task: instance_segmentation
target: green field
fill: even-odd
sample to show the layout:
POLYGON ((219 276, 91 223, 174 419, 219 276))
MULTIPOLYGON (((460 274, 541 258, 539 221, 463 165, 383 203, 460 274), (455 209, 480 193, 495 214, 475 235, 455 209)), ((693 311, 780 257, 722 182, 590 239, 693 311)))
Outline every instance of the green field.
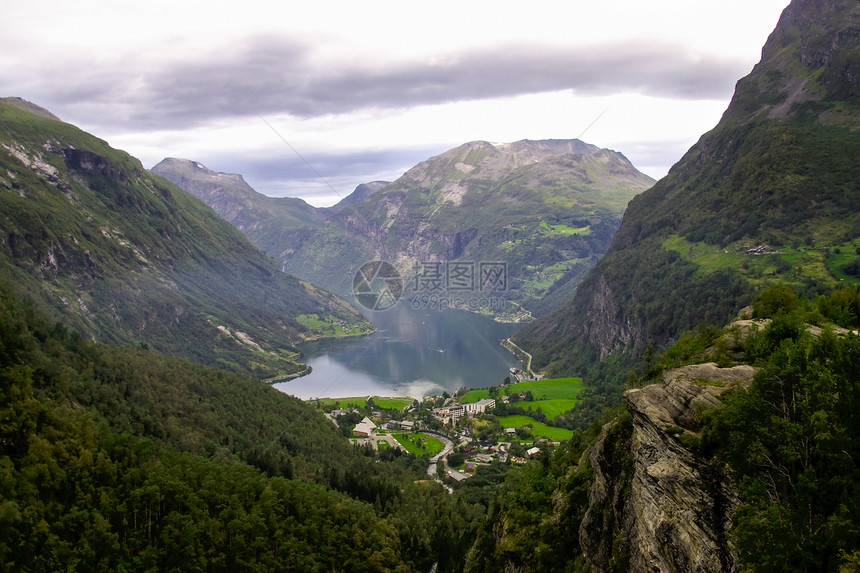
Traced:
POLYGON ((526 401, 515 403, 519 406, 528 410, 535 410, 539 407, 549 420, 553 420, 559 415, 572 409, 578 402, 578 400, 562 399, 549 399, 551 400, 530 401, 526 401))
POLYGON ((329 405, 338 406, 342 408, 347 408, 353 406, 358 408, 362 408, 366 405, 367 397, 328 398, 319 398, 317 401, 322 405, 329 405))
POLYGON ((824 245, 780 246, 777 253, 754 255, 744 253, 740 248, 741 241, 726 247, 720 247, 701 242, 693 243, 673 234, 663 242, 663 249, 677 252, 681 257, 698 265, 703 274, 719 270, 731 269, 740 273, 753 284, 760 284, 777 276, 784 282, 804 284, 811 280, 832 286, 839 282, 856 285, 859 278, 844 273, 840 267, 858 258, 858 246, 853 242, 828 246, 824 245))
POLYGON ((586 235, 590 233, 590 225, 575 228, 561 224, 550 225, 543 221, 540 224, 540 230, 545 233, 552 234, 562 234, 567 235, 571 234, 586 235))
POLYGON ((527 425, 532 425, 531 434, 536 437, 544 437, 554 441, 560 441, 570 439, 574 433, 571 430, 549 426, 541 423, 528 416, 522 415, 507 416, 501 417, 498 419, 503 427, 512 427, 516 428, 527 425))
POLYGON ((317 335, 332 336, 336 337, 362 334, 364 333, 354 328, 346 328, 339 318, 332 316, 321 319, 319 315, 315 313, 313 314, 302 314, 297 316, 296 319, 299 323, 317 335))
POLYGON ((489 398, 489 390, 485 388, 483 389, 473 389, 468 391, 459 401, 464 404, 469 403, 473 403, 477 402, 482 399, 489 398))
POLYGON ((394 433, 393 436, 403 447, 409 453, 419 456, 427 454, 432 457, 441 451, 444 446, 442 442, 436 438, 422 433, 416 433, 412 434, 404 433, 394 433), (419 445, 418 440, 421 440, 421 445, 419 445))
MULTIPOLYGON (((412 404, 413 399, 408 397, 386 397, 372 396, 373 400, 377 407, 382 409, 401 410, 412 404)), ((319 398, 318 401, 321 405, 338 405, 342 408, 347 408, 351 406, 359 408, 364 408, 368 401, 369 397, 365 396, 363 397, 329 398, 319 398)))
POLYGON ((506 394, 531 391, 536 400, 542 400, 565 399, 572 400, 576 399, 583 388, 582 378, 558 378, 551 379, 521 382, 513 384, 505 388, 506 394))
MULTIPOLYGON (((583 387, 582 378, 557 378, 551 379, 514 383, 500 389, 500 393, 510 395, 530 391, 536 400, 566 400, 575 401, 583 387)), ((461 403, 473 403, 489 396, 489 389, 471 389, 461 399, 461 403)))
POLYGON ((860 248, 856 247, 852 244, 847 244, 837 248, 831 249, 826 259, 826 265, 835 278, 842 282, 855 286, 860 282, 860 277, 846 274, 843 270, 841 266, 851 263, 860 259, 860 248))
POLYGON ((393 410, 401 410, 409 406, 413 403, 413 399, 409 397, 385 397, 373 396, 373 401, 379 408, 393 410))

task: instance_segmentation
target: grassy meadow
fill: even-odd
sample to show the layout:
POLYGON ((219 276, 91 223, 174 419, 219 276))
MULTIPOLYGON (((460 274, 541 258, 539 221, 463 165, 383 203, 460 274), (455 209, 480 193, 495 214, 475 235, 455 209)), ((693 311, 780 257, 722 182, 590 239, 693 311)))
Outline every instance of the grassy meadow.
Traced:
POLYGON ((573 434, 571 430, 564 428, 560 428, 546 425, 539 422, 528 416, 522 415, 507 416, 499 417, 499 421, 504 428, 512 427, 517 428, 530 425, 533 426, 528 430, 533 436, 546 438, 555 441, 569 440, 573 434))

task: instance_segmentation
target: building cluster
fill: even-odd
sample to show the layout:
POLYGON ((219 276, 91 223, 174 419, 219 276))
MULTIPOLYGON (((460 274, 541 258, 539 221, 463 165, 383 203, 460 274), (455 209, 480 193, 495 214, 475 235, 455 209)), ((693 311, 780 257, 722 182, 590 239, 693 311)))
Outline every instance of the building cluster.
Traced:
MULTIPOLYGON (((353 437, 366 438, 375 436, 380 428, 368 417, 364 417, 354 428, 352 432, 353 437)), ((415 422, 405 420, 401 421, 395 420, 390 420, 382 425, 382 429, 387 430, 394 430, 398 429, 404 431, 413 431, 417 428, 415 422)))
POLYGON ((495 399, 490 398, 486 398, 473 403, 461 404, 456 403, 433 409, 432 414, 436 417, 443 420, 451 418, 459 418, 465 416, 471 416, 476 414, 485 413, 487 410, 495 407, 496 403, 495 399))
MULTIPOLYGON (((502 430, 502 436, 497 436, 493 439, 479 441, 472 435, 470 425, 459 425, 456 430, 452 429, 447 435, 457 445, 455 450, 463 455, 463 462, 457 467, 449 466, 446 455, 442 453, 438 463, 443 464, 448 477, 458 482, 465 480, 474 475, 479 466, 497 462, 521 465, 541 452, 540 444, 552 445, 549 441, 542 439, 532 442, 531 448, 525 449, 517 436, 521 428, 507 427, 502 430)), ((395 436, 396 431, 412 432, 425 428, 426 420, 404 420, 388 419, 379 412, 372 412, 352 427, 351 438, 355 444, 372 447, 377 452, 386 442, 388 447, 396 449, 404 449, 395 436)), ((485 413, 496 407, 496 400, 492 398, 483 399, 477 402, 465 404, 455 403, 453 398, 449 398, 444 406, 430 410, 436 419, 443 421, 485 413)), ((360 411, 352 407, 345 410, 338 409, 326 414, 334 421, 340 416, 348 414, 356 414, 360 411)), ((527 397, 521 394, 520 400, 527 397)))

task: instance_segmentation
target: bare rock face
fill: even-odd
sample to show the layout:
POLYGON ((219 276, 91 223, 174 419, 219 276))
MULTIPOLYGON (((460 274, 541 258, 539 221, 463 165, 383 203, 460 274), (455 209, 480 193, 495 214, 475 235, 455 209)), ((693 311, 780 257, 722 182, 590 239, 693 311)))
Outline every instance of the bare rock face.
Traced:
POLYGON ((703 410, 717 405, 719 395, 733 385, 751 380, 755 370, 748 366, 720 368, 711 363, 676 369, 665 373, 663 383, 628 391, 625 398, 630 421, 625 432, 617 421, 605 430, 590 454, 596 478, 591 493, 591 505, 580 528, 580 541, 595 572, 626 565, 633 572, 703 572, 736 571, 736 556, 727 535, 731 528, 731 515, 737 503, 729 478, 716 466, 700 458, 685 445, 686 438, 693 440, 701 428, 700 415, 703 410))
POLYGON ((597 286, 594 290, 585 323, 585 332, 587 337, 599 350, 601 360, 611 353, 634 345, 640 337, 640 329, 634 326, 622 307, 616 299, 611 287, 602 274, 598 279, 597 286))
POLYGON ((632 425, 629 419, 617 418, 604 426, 599 437, 588 453, 590 464, 594 471, 594 479, 589 495, 589 507, 580 523, 579 540, 584 554, 595 572, 629 569, 629 550, 627 543, 629 492, 633 474, 633 458, 630 454, 631 448, 632 425))

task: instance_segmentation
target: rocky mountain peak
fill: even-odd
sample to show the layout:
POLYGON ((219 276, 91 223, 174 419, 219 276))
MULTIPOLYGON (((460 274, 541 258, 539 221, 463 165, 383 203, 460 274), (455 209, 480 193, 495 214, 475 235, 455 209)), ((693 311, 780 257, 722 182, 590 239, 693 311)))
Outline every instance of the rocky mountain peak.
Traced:
POLYGON ((175 179, 180 180, 195 181, 198 185, 197 189, 199 193, 214 192, 226 184, 235 186, 233 190, 249 193, 256 193, 244 179, 242 175, 238 174, 217 172, 208 168, 199 162, 180 158, 165 158, 151 169, 152 172, 166 177, 176 183, 175 179))
MULTIPOLYGON (((763 47, 761 60, 750 75, 738 82, 735 97, 726 114, 753 114, 768 109, 771 118, 781 118, 802 109, 809 114, 810 108, 797 107, 807 102, 827 102, 840 99, 860 98, 860 63, 852 56, 860 42, 860 3, 849 0, 805 0, 792 2, 783 12, 778 25, 763 47)), ((830 112, 826 107, 815 111, 830 112)))
POLYGON ((358 185, 353 192, 331 207, 331 211, 338 211, 344 208, 361 202, 382 189, 390 183, 389 181, 372 181, 374 182, 365 183, 358 185))

